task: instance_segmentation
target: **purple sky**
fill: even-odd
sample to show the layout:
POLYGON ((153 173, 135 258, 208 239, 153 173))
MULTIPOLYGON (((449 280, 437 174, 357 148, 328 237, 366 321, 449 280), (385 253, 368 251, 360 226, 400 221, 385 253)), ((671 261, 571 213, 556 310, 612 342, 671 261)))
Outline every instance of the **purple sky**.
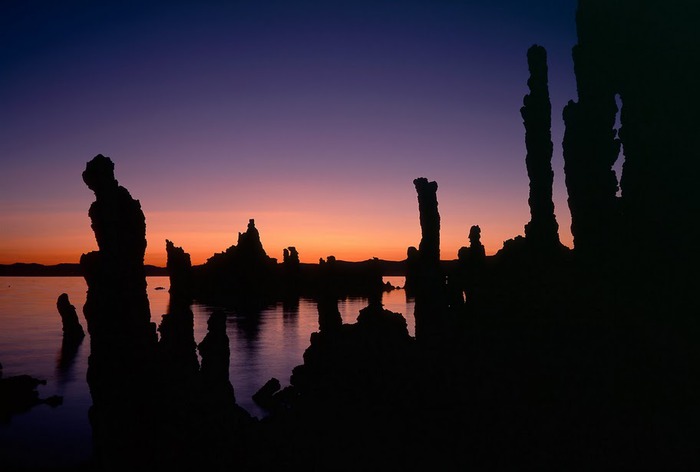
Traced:
POLYGON ((413 178, 423 176, 438 182, 444 259, 454 259, 472 224, 480 224, 488 253, 497 251, 504 240, 522 233, 529 218, 523 123, 519 113, 528 78, 526 51, 534 42, 547 48, 553 116, 555 206, 563 243, 571 245, 561 151, 563 105, 576 97, 571 48, 575 43, 575 0, 539 1, 250 1, 238 2, 36 1, 14 0, 0 5, 0 262, 76 262, 81 253, 95 248, 86 212, 94 197, 79 177, 87 161, 100 152, 115 160, 117 179, 140 201, 146 214, 149 245, 146 262, 163 263, 166 236, 192 253, 195 264, 233 243, 250 218, 255 218, 269 255, 280 258, 282 247, 295 244, 306 262, 332 253, 341 259, 404 258, 407 245, 418 245, 420 234, 413 178))

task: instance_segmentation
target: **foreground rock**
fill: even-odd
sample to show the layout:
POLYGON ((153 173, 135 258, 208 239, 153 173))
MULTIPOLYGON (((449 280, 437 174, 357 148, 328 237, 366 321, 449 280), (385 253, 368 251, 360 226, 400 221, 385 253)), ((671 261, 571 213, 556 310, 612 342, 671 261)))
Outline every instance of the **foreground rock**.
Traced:
POLYGON ((9 422, 12 416, 28 411, 33 407, 42 404, 46 404, 52 407, 55 407, 62 404, 63 400, 62 396, 52 396, 44 399, 40 398, 36 388, 40 385, 46 385, 46 381, 37 379, 27 375, 22 375, 3 378, 2 366, 0 363, 0 424, 9 422))

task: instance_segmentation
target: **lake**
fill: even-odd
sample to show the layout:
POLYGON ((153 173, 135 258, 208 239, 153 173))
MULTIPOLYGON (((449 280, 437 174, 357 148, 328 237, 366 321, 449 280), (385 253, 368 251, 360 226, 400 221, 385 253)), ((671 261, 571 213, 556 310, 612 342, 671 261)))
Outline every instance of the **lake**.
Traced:
MULTIPOLYGON (((40 404, 28 412, 12 417, 10 424, 0 424, 0 457, 4 464, 15 466, 50 466, 78 464, 91 455, 91 433, 87 412, 92 402, 86 381, 87 361, 90 349, 88 335, 81 344, 74 358, 68 362, 60 359, 62 334, 61 320, 56 307, 56 298, 65 291, 77 310, 83 328, 87 326, 82 313, 87 288, 83 277, 0 277, 0 359, 4 377, 25 374, 47 381, 47 385, 38 387, 40 397, 63 395, 63 404, 55 408, 40 404)), ((298 305, 278 303, 262 311, 256 321, 229 310, 227 332, 230 342, 230 379, 235 391, 237 403, 255 416, 262 417, 265 413, 252 400, 251 396, 271 377, 278 377, 283 387, 288 385, 292 369, 303 362, 302 356, 309 343, 310 334, 318 329, 318 314, 315 301, 301 298, 298 305)), ((148 277, 148 294, 151 310, 151 319, 157 323, 168 310, 169 277, 148 277)), ((409 334, 414 335, 413 301, 406 299, 404 290, 395 290, 383 294, 384 308, 403 314, 407 318, 409 334)), ((208 317, 216 307, 193 303, 195 341, 199 343, 206 334, 208 317)), ((367 307, 367 299, 348 298, 339 300, 338 308, 345 323, 354 323, 361 308, 367 307)), ((403 286, 404 277, 384 277, 395 286, 403 286)))

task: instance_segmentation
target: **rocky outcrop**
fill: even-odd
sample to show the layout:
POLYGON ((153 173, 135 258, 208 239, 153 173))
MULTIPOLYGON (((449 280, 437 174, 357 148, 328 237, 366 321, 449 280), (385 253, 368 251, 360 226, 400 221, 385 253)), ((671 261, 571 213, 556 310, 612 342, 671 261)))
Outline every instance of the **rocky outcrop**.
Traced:
POLYGON ((272 409, 275 405, 274 395, 281 389, 281 385, 278 379, 274 378, 270 378, 251 398, 261 407, 267 409, 272 409))
POLYGON ((127 190, 118 183, 114 176, 114 165, 108 157, 98 155, 87 163, 82 179, 94 193, 96 198, 90 207, 89 213, 99 250, 81 256, 81 262, 88 288, 87 298, 84 311, 91 339, 91 353, 88 374, 93 399, 98 402, 103 388, 117 388, 110 379, 120 377, 119 386, 129 389, 131 379, 137 384, 149 374, 157 340, 154 323, 151 323, 144 268, 144 257, 146 246, 145 229, 145 218, 138 200, 133 199, 127 190))
POLYGON ((114 165, 108 157, 99 154, 87 164, 82 178, 97 198, 90 207, 89 213, 99 250, 82 255, 80 262, 88 287, 87 299, 84 308, 91 345, 87 377, 93 402, 90 415, 95 433, 96 456, 99 462, 116 466, 135 463, 152 456, 152 452, 146 445, 146 438, 154 434, 154 428, 149 411, 153 408, 152 388, 155 373, 156 335, 155 324, 151 323, 144 268, 145 238, 145 218, 140 205, 114 177, 114 165))
POLYGON ((57 298, 57 308, 62 320, 63 335, 59 355, 57 359, 56 369, 57 379, 60 384, 67 378, 75 360, 76 356, 85 336, 85 333, 79 321, 76 309, 71 303, 67 294, 63 293, 57 298))
POLYGON ((9 422, 12 416, 23 413, 40 404, 46 404, 52 407, 60 406, 63 401, 63 397, 55 395, 44 399, 40 398, 37 388, 40 385, 46 385, 46 381, 34 378, 28 375, 20 375, 3 378, 2 371, 2 366, 0 363, 0 424, 9 422))
POLYGON ((476 265, 483 265, 486 257, 485 248, 480 240, 481 235, 481 231, 478 225, 471 226, 468 238, 470 242, 469 247, 462 247, 458 252, 458 259, 461 264, 473 266, 476 265))
POLYGON ((169 293, 184 296, 191 294, 193 281, 192 278, 192 266, 190 256, 183 248, 175 246, 173 242, 166 240, 166 247, 167 261, 166 266, 170 279, 170 286, 169 293))
POLYGON ((570 101, 564 109, 563 116, 566 127, 563 144, 565 179, 568 192, 568 202, 572 220, 571 230, 574 238, 575 250, 586 257, 606 258, 618 247, 620 226, 620 213, 617 199, 618 183, 612 167, 617 160, 620 146, 614 127, 617 108, 614 97, 615 89, 599 76, 601 70, 593 69, 591 78, 579 72, 591 63, 590 52, 583 48, 574 48, 579 96, 578 102, 570 101))
POLYGON ((164 315, 158 328, 160 335, 158 346, 158 367, 170 381, 179 382, 183 380, 191 380, 199 371, 199 363, 196 353, 196 344, 194 336, 194 315, 190 307, 191 300, 171 294, 168 313, 164 315))
POLYGON ((323 333, 337 331, 342 325, 342 318, 339 310, 338 309, 338 299, 336 294, 332 290, 321 292, 318 298, 317 303, 318 315, 319 331, 323 333))
POLYGON ((407 249, 406 282, 405 286, 408 294, 413 295, 424 286, 433 282, 440 277, 440 219, 436 192, 438 187, 436 182, 430 182, 424 177, 413 180, 417 193, 419 208, 419 216, 421 231, 421 239, 418 249, 412 246, 407 249))
POLYGON ((251 261, 249 262, 265 261, 268 257, 264 249, 261 241, 259 232, 255 226, 254 219, 249 219, 246 232, 238 234, 237 252, 242 261, 251 261))
POLYGON ((300 261, 298 252, 295 247, 291 246, 284 249, 283 252, 283 263, 286 268, 291 271, 298 270, 299 265, 300 261))
POLYGON ((201 374, 203 381, 208 387, 211 393, 221 396, 230 396, 232 403, 235 402, 234 395, 234 391, 229 379, 229 372, 230 354, 229 339, 226 333, 226 314, 220 310, 212 312, 207 322, 208 332, 202 341, 197 347, 202 359, 201 368, 201 374))
POLYGON ((440 216, 438 211, 437 190, 438 186, 436 182, 431 182, 422 177, 413 181, 418 197, 421 240, 418 249, 410 247, 407 253, 406 294, 415 297, 416 339, 421 340, 438 339, 442 324, 442 318, 448 305, 446 293, 445 277, 440 265, 440 216))
POLYGON ((558 226, 554 212, 554 206, 552 198, 553 172, 551 163, 553 150, 551 135, 551 104, 549 96, 546 51, 542 46, 532 45, 527 54, 530 76, 528 80, 529 94, 524 97, 524 106, 520 109, 526 132, 525 137, 527 153, 526 164, 530 184, 529 201, 531 220, 525 227, 525 235, 532 248, 544 250, 559 247, 558 226))
POLYGON ((413 417, 411 406, 415 406, 416 393, 412 368, 416 344, 408 334, 405 319, 399 314, 385 310, 380 304, 372 302, 360 312, 355 324, 343 324, 336 329, 312 333, 310 347, 304 352, 304 364, 296 367, 291 378, 292 386, 272 395, 276 424, 285 426, 280 430, 295 433, 276 438, 271 450, 281 452, 285 465, 293 469, 299 468, 310 460, 320 469, 357 470, 364 467, 375 468, 380 464, 388 470, 391 461, 401 461, 403 456, 393 445, 398 431, 409 431, 413 417))
POLYGON ((700 100, 695 92, 697 80, 696 68, 700 39, 695 30, 700 13, 695 3, 688 1, 667 3, 648 0, 608 2, 604 0, 586 0, 579 3, 576 19, 578 42, 573 51, 579 101, 569 103, 564 111, 566 130, 564 141, 565 171, 576 251, 595 254, 601 252, 611 259, 626 257, 625 264, 635 266, 634 273, 651 273, 688 274, 697 260, 690 262, 688 255, 697 255, 695 237, 700 228, 697 218, 689 217, 700 212, 700 193, 688 190, 696 186, 694 180, 700 171, 700 141, 695 130, 700 100), (622 176, 616 176, 611 168, 617 159, 621 144, 624 152, 622 176), (617 111, 616 96, 621 104, 619 133, 614 129, 617 111), (649 229, 654 232, 653 250, 649 250, 649 229), (616 198, 619 179, 620 197, 616 198))
POLYGON ((280 289, 280 278, 277 268, 277 260, 268 256, 262 245, 259 232, 255 225, 254 219, 250 219, 246 231, 238 234, 237 244, 229 247, 223 252, 215 254, 207 260, 204 265, 196 267, 194 271, 195 286, 194 295, 198 299, 220 304, 240 304, 247 305, 252 308, 261 308, 266 304, 274 300, 277 293, 280 289))
POLYGON ((64 339, 75 340, 81 340, 85 335, 83 328, 80 323, 77 314, 75 306, 72 305, 67 294, 63 293, 57 298, 57 308, 61 317, 63 333, 64 339))
POLYGON ((302 274, 298 251, 295 247, 291 246, 283 250, 282 276, 282 280, 284 296, 287 299, 293 298, 299 296, 302 288, 305 284, 303 279, 302 274))
POLYGON ((438 272, 440 257, 440 216, 438 211, 437 190, 438 186, 436 182, 431 182, 422 177, 414 180, 413 182, 418 195, 419 213, 421 232, 421 240, 419 246, 419 255, 423 271, 438 272))

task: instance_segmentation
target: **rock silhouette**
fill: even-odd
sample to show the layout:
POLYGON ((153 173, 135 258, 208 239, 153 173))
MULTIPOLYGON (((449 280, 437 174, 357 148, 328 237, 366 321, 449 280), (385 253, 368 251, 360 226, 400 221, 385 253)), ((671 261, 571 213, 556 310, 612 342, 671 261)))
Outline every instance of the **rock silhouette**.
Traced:
POLYGON ((230 385, 229 376, 229 366, 230 354, 229 339, 226 333, 226 314, 222 311, 213 311, 207 323, 208 329, 207 335, 197 347, 202 359, 201 373, 205 382, 219 388, 228 389, 233 396, 233 389, 230 385))
POLYGON ((112 161, 100 155, 88 164, 84 178, 97 197, 90 214, 100 250, 81 257, 89 290, 85 310, 92 350, 89 371, 97 463, 104 468, 236 470, 408 470, 617 469, 694 470, 700 462, 697 451, 699 363, 694 231, 698 192, 692 191, 699 146, 692 119, 698 109, 691 66, 696 62, 698 14, 654 2, 580 0, 577 20, 579 43, 573 50, 579 98, 566 106, 565 168, 575 245, 573 258, 559 244, 551 199, 551 122, 544 49, 529 49, 530 90, 522 110, 526 133, 531 219, 522 235, 509 240, 496 256, 486 256, 479 225, 469 228, 469 247, 460 249, 457 261, 441 261, 437 182, 415 179, 422 241, 406 253, 406 284, 415 300, 416 337, 410 337, 403 315, 384 309, 381 303, 381 264, 375 259, 352 265, 330 256, 316 264, 302 264, 294 246, 283 251, 283 264, 268 256, 252 218, 234 246, 193 268, 185 251, 167 242, 171 289, 170 308, 161 321, 159 343, 149 316, 143 268, 145 221, 138 202, 114 179, 112 161), (257 422, 237 406, 229 373, 230 351, 225 311, 215 310, 209 318, 207 336, 195 346, 191 305, 193 299, 229 301, 239 313, 248 313, 250 338, 257 334, 256 307, 282 298, 291 313, 299 296, 308 294, 317 299, 319 328, 285 389, 273 378, 255 396, 271 415, 257 422), (337 300, 353 290, 365 294, 368 302, 353 324, 342 323, 337 300), (623 143, 625 156, 621 197, 612 167, 623 143), (623 103, 620 138, 615 129, 616 93, 623 103))
POLYGON ((414 340, 408 335, 405 319, 399 314, 383 309, 381 303, 371 302, 369 306, 361 310, 355 324, 342 324, 331 330, 322 330, 311 335, 311 344, 304 354, 304 364, 295 368, 291 379, 292 387, 276 394, 278 405, 269 424, 282 431, 295 431, 293 436, 273 437, 272 448, 279 457, 279 463, 295 469, 312 460, 320 469, 355 470, 369 464, 371 468, 404 465, 405 458, 394 449, 400 428, 407 426, 405 421, 396 421, 412 394, 410 367, 415 345, 414 340))
POLYGON ((192 294, 198 299, 225 305, 243 305, 248 309, 260 309, 275 299, 279 286, 278 275, 276 270, 277 260, 269 257, 263 247, 259 232, 255 226, 254 219, 250 219, 246 231, 238 234, 237 244, 231 246, 221 253, 216 254, 209 258, 205 264, 193 268, 194 289, 192 294))
POLYGON ((617 110, 614 89, 597 75, 603 72, 594 68, 590 77, 578 71, 590 64, 589 52, 584 48, 574 48, 574 60, 576 65, 579 102, 570 101, 564 110, 563 116, 566 127, 563 144, 568 202, 572 219, 571 229, 576 250, 588 257, 608 258, 615 248, 619 247, 620 213, 617 199, 618 181, 612 168, 618 157, 620 146, 614 127, 617 110))
POLYGON ((79 321, 76 309, 71 303, 67 294, 63 293, 57 298, 57 309, 62 320, 63 337, 60 350, 57 358, 56 369, 57 377, 59 384, 63 383, 67 377, 72 367, 79 348, 85 336, 85 333, 79 321))
POLYGON ((172 377, 171 382, 179 378, 190 380, 199 372, 199 363, 196 353, 196 344, 194 336, 194 316, 190 306, 191 300, 184 298, 179 298, 175 295, 171 295, 168 313, 162 316, 162 320, 158 328, 160 339, 158 344, 159 368, 168 375, 172 377))
POLYGON ((99 250, 81 256, 81 264, 88 287, 88 292, 84 310, 91 342, 91 352, 88 373, 88 379, 97 410, 103 394, 112 389, 123 388, 126 395, 138 396, 140 382, 149 375, 157 339, 154 325, 150 320, 150 309, 147 295, 143 260, 146 247, 145 230, 145 218, 138 201, 133 199, 125 188, 119 185, 114 176, 114 165, 110 159, 102 155, 98 155, 87 163, 82 179, 95 194, 96 199, 90 207, 89 213, 99 250), (119 386, 113 385, 115 377, 120 377, 119 386))
POLYGON ((81 255, 81 264, 88 287, 88 295, 84 311, 91 337, 91 352, 96 355, 95 362, 102 357, 108 362, 114 360, 117 366, 124 366, 128 371, 131 365, 138 370, 153 353, 156 341, 155 326, 150 320, 150 312, 147 294, 143 259, 146 247, 145 230, 145 218, 138 201, 133 199, 125 188, 119 185, 114 176, 114 165, 110 159, 102 155, 98 155, 87 164, 82 178, 95 195, 96 199, 90 207, 89 214, 99 251, 81 255))
MULTIPOLYGON (((100 251, 83 255, 81 262, 89 288, 84 311, 91 337, 91 350, 88 369, 88 382, 93 402, 90 413, 94 436, 95 462, 98 467, 110 470, 130 468, 164 469, 206 467, 232 467, 246 462, 249 456, 231 443, 246 447, 247 442, 239 436, 250 428, 250 416, 236 405, 232 387, 228 379, 228 339, 220 315, 214 316, 207 336, 199 346, 202 357, 201 370, 196 356, 189 284, 189 255, 169 242, 165 244, 169 259, 168 269, 173 277, 169 313, 163 316, 159 329, 162 338, 157 342, 155 324, 151 323, 143 262, 145 247, 145 219, 139 203, 114 178, 114 166, 109 158, 99 155, 88 163, 83 178, 97 196, 89 211, 100 251), (227 444, 227 452, 216 451, 223 443, 227 444)), ((255 248, 254 241, 249 240, 243 244, 255 248)))
POLYGON ((166 247, 167 261, 166 266, 170 279, 170 293, 174 293, 186 297, 190 295, 193 287, 193 280, 191 259, 189 254, 185 252, 183 248, 175 246, 173 242, 166 240, 166 247))
POLYGON ((301 271, 301 267, 298 250, 293 246, 283 249, 283 265, 282 270, 283 290, 288 297, 298 296, 301 292, 304 284, 302 280, 301 271))
POLYGON ((198 300, 239 309, 250 312, 258 312, 266 306, 280 300, 303 296, 315 298, 325 296, 324 291, 332 285, 335 296, 348 295, 368 295, 381 292, 383 288, 381 269, 375 259, 356 263, 335 260, 333 256, 328 256, 328 261, 321 259, 318 264, 305 264, 300 262, 298 250, 292 246, 284 249, 282 263, 278 264, 277 260, 268 256, 262 245, 260 234, 255 225, 254 219, 250 219, 246 233, 239 233, 238 244, 210 257, 205 264, 193 267, 193 296, 198 300), (327 280, 328 276, 334 280, 331 285, 327 280))
POLYGON ((36 389, 40 385, 45 385, 47 381, 34 378, 28 375, 20 375, 3 378, 2 366, 0 363, 0 424, 6 423, 10 422, 12 416, 28 411, 35 406, 42 404, 46 404, 52 407, 58 406, 62 404, 63 398, 55 395, 44 399, 40 398, 36 389))
MULTIPOLYGON (((694 237, 698 229, 697 219, 688 217, 700 210, 700 198, 694 188, 694 176, 699 172, 698 155, 700 148, 696 135, 691 129, 700 101, 695 93, 696 74, 694 70, 700 41, 695 33, 695 22, 698 16, 697 5, 687 1, 670 4, 649 1, 608 3, 598 0, 581 1, 577 14, 578 43, 574 49, 580 111, 568 111, 572 134, 594 127, 589 137, 583 134, 581 139, 592 139, 597 144, 588 160, 600 159, 595 172, 606 178, 605 186, 596 188, 596 183, 589 181, 589 191, 578 198, 597 199, 611 207, 604 212, 600 224, 621 231, 621 241, 615 241, 622 252, 628 252, 627 264, 634 266, 634 273, 660 273, 683 274, 671 283, 682 283, 687 279, 689 267, 697 262, 694 237), (623 147, 624 159, 620 181, 621 193, 617 207, 612 208, 613 178, 606 169, 620 143, 623 147), (621 102, 619 143, 611 144, 616 94, 621 102), (655 231, 654 251, 648 251, 649 240, 643 235, 655 231), (603 145, 610 149, 607 153, 596 150, 603 145), (604 195, 590 196, 599 189, 604 195), (637 257, 642 252, 649 253, 646 258, 637 257), (610 49, 617 51, 614 58, 609 53, 610 49)), ((587 153, 584 142, 568 143, 569 153, 587 153)), ((587 218, 585 208, 577 214, 578 221, 587 218)), ((668 283, 668 278, 662 276, 653 283, 668 283)))
POLYGON ((437 271, 440 259, 440 219, 436 191, 437 193, 437 182, 430 182, 425 178, 421 177, 414 180, 414 184, 418 195, 419 208, 421 232, 421 240, 419 246, 419 255, 424 271, 437 271))
POLYGON ((441 283, 437 280, 442 278, 440 264, 440 216, 438 211, 437 190, 437 182, 430 182, 423 176, 412 181, 417 192, 421 233, 421 240, 417 250, 413 247, 409 247, 407 254, 406 293, 414 294, 421 290, 423 286, 430 286, 436 283, 441 283))
POLYGON ((468 238, 470 242, 469 247, 463 247, 458 250, 458 265, 457 272, 453 274, 458 294, 461 298, 462 293, 466 294, 467 299, 473 298, 475 291, 482 282, 485 277, 486 265, 486 257, 485 248, 481 242, 481 228, 477 225, 473 225, 470 229, 468 238))
POLYGON ((480 264, 483 265, 486 257, 485 248, 481 242, 481 228, 477 225, 473 225, 470 229, 468 238, 470 242, 469 247, 462 247, 458 252, 458 258, 461 263, 468 265, 476 265, 480 264))
POLYGON ((84 331, 79 321, 75 307, 70 302, 67 293, 62 293, 57 300, 57 308, 61 317, 63 333, 64 339, 68 338, 69 340, 73 341, 82 339, 85 335, 84 331))
POLYGON ((319 296, 317 304, 318 310, 318 315, 319 331, 322 332, 337 331, 342 325, 342 318, 339 310, 338 309, 338 299, 334 292, 329 289, 319 296))
POLYGON ((252 397, 255 402, 262 407, 267 409, 271 409, 275 406, 274 394, 281 390, 281 385, 279 380, 275 378, 272 378, 262 386, 252 397))
POLYGON ((148 413, 153 407, 149 392, 153 376, 157 337, 155 323, 151 323, 143 260, 146 247, 145 230, 145 218, 138 200, 134 200, 126 189, 118 184, 114 176, 114 165, 111 159, 100 154, 87 163, 82 179, 95 194, 96 199, 90 207, 89 213, 99 250, 81 256, 80 262, 88 287, 86 302, 83 309, 90 335, 90 353, 87 377, 93 402, 90 413, 95 439, 95 453, 98 463, 118 467, 149 460, 153 454, 146 444, 146 437, 155 433, 152 415, 148 413))
POLYGON ((288 269, 292 271, 299 268, 299 256, 298 252, 295 247, 291 246, 283 250, 283 262, 288 269))
POLYGON ((553 149, 551 137, 551 106, 548 87, 546 49, 534 44, 527 53, 530 76, 528 80, 529 94, 524 97, 524 106, 520 109, 526 131, 525 137, 527 150, 526 165, 530 183, 530 192, 528 201, 532 220, 525 226, 525 236, 532 245, 542 249, 556 249, 559 245, 558 226, 554 213, 554 206, 552 198, 553 172, 551 164, 553 149))

